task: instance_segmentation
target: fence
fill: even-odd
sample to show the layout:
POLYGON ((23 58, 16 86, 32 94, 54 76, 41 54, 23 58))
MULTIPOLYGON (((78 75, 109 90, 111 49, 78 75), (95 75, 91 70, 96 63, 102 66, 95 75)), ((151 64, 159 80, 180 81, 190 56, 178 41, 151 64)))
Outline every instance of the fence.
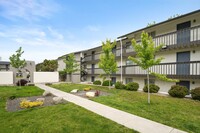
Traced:
MULTIPOLYGON (((55 82, 59 82, 59 76, 58 72, 34 72, 33 75, 33 83, 48 83, 55 82)), ((13 85, 14 83, 14 76, 13 72, 9 71, 11 72, 0 72, 0 85, 13 85)))

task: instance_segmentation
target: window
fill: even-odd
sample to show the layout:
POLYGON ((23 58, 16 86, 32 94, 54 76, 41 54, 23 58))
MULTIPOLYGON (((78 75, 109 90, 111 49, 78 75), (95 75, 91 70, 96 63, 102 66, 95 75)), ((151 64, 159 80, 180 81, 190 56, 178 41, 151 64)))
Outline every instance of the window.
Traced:
POLYGON ((131 78, 126 78, 126 84, 131 83, 129 82, 133 82, 133 79, 131 78))
MULTIPOLYGON (((155 84, 155 79, 149 79, 149 83, 151 84, 155 84)), ((145 86, 147 83, 147 79, 144 80, 145 86)))
POLYGON ((133 65, 133 61, 129 60, 127 60, 126 63, 127 67, 129 65, 133 65))

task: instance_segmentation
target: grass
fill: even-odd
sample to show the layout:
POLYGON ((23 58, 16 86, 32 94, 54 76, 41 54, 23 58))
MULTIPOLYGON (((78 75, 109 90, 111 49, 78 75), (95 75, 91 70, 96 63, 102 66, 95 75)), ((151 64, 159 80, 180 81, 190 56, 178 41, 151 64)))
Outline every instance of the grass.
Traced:
POLYGON ((71 103, 55 105, 54 106, 42 107, 26 109, 21 111, 13 112, 7 112, 5 109, 6 103, 6 99, 10 97, 10 96, 23 97, 38 95, 41 95, 43 91, 36 87, 32 86, 28 86, 19 88, 15 87, 0 87, 0 125, 0 132, 7 133, 13 133, 24 132, 22 133, 38 132, 53 133, 51 132, 62 133, 70 132, 83 133, 99 133, 106 132, 104 133, 117 132, 137 132, 116 123, 98 115, 76 105, 71 103))
POLYGON ((163 124, 189 132, 193 132, 196 133, 200 131, 200 101, 196 101, 191 99, 183 99, 161 96, 151 94, 151 102, 150 106, 147 102, 147 93, 130 91, 122 90, 118 90, 114 89, 108 90, 108 88, 97 86, 99 87, 87 85, 73 84, 59 84, 57 85, 52 85, 52 87, 54 87, 64 91, 69 92, 74 89, 82 89, 89 86, 93 88, 94 89, 103 90, 112 93, 112 95, 93 98, 91 100, 110 106, 130 113, 149 119, 156 121, 163 124))

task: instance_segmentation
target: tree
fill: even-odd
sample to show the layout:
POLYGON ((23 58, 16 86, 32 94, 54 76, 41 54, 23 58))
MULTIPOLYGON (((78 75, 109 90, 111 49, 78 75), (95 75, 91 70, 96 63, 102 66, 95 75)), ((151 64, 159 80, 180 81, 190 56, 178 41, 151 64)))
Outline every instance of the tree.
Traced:
POLYGON ((98 63, 99 67, 99 68, 103 69, 103 70, 105 73, 109 78, 109 89, 110 87, 110 76, 111 74, 116 72, 117 70, 117 64, 115 59, 115 55, 112 53, 112 49, 116 46, 116 42, 115 40, 112 44, 110 40, 106 40, 105 44, 103 41, 102 44, 102 48, 103 54, 101 54, 99 64, 98 63))
POLYGON ((67 55, 65 60, 64 58, 64 64, 65 62, 66 66, 64 70, 65 73, 70 75, 70 82, 71 80, 72 73, 73 73, 79 70, 78 68, 79 64, 77 64, 77 61, 75 59, 75 55, 72 53, 68 55, 67 55))
POLYGON ((57 70, 58 66, 58 64, 57 60, 49 60, 45 59, 41 65, 40 68, 41 66, 41 71, 48 71, 52 72, 57 70))
POLYGON ((12 66, 13 67, 17 69, 19 73, 20 71, 21 73, 21 69, 25 67, 26 63, 25 59, 21 60, 20 58, 24 52, 24 50, 23 52, 21 46, 16 52, 16 54, 13 54, 13 55, 9 57, 10 61, 10 63, 12 66))
MULTIPOLYGON (((142 32, 141 37, 141 44, 137 44, 134 38, 132 41, 132 45, 136 53, 136 57, 135 58, 130 56, 129 55, 129 59, 136 63, 139 66, 144 70, 146 70, 147 74, 147 78, 148 92, 148 103, 150 103, 150 99, 149 82, 149 76, 150 72, 149 68, 160 63, 163 58, 162 57, 157 59, 155 59, 155 53, 161 49, 162 45, 155 47, 151 36, 148 35, 148 33, 142 32)), ((162 76, 164 76, 163 74, 162 76)))
MULTIPOLYGON (((24 52, 23 50, 22 52, 22 47, 20 47, 16 52, 16 54, 13 54, 13 55, 9 57, 11 66, 17 69, 18 72, 16 73, 16 77, 23 77, 23 75, 21 69, 25 67, 26 63, 25 59, 21 60, 20 58, 24 52)), ((19 80, 19 86, 21 86, 21 80, 19 80)))

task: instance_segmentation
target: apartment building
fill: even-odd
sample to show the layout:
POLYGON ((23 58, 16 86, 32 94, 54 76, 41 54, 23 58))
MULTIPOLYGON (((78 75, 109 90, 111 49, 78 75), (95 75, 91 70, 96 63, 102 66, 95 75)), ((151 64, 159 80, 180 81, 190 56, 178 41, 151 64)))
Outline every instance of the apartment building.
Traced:
MULTIPOLYGON (((122 38, 122 77, 123 83, 134 82, 139 83, 140 87, 139 89, 142 89, 146 83, 146 72, 127 58, 130 56, 135 56, 136 53, 134 51, 131 44, 131 40, 135 39, 139 44, 142 31, 148 32, 150 36, 151 35, 156 46, 163 44, 163 48, 158 52, 156 54, 156 58, 165 57, 160 64, 150 68, 150 71, 168 75, 167 77, 180 80, 180 83, 161 81, 152 76, 150 82, 156 84, 160 87, 160 92, 166 93, 172 85, 178 84, 186 86, 189 90, 200 86, 200 23, 200 10, 198 10, 172 19, 170 19, 157 24, 134 31, 118 37, 118 39, 122 38)), ((80 80, 83 81, 92 82, 96 80, 100 80, 102 79, 98 76, 104 72, 98 66, 99 59, 102 52, 101 46, 86 50, 82 51, 78 54, 80 54, 80 63, 82 70, 80 73, 80 80)), ((120 81, 121 75, 121 48, 120 41, 117 41, 117 46, 113 49, 113 53, 116 55, 116 59, 119 68, 117 72, 111 75, 112 82, 120 81)))

